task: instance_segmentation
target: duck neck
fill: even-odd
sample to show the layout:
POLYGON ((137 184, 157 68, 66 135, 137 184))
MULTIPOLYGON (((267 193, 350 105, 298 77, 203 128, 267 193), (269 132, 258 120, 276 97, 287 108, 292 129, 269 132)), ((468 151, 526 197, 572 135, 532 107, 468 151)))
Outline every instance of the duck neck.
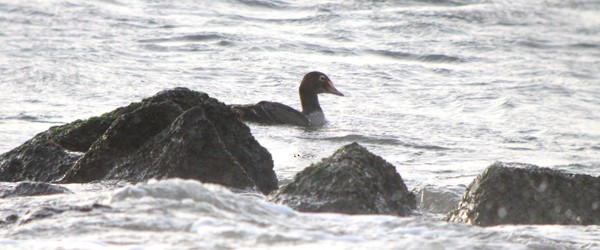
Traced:
POLYGON ((300 99, 302 107, 302 113, 306 114, 310 114, 316 112, 322 112, 322 110, 319 104, 318 95, 313 91, 308 90, 300 88, 300 99))

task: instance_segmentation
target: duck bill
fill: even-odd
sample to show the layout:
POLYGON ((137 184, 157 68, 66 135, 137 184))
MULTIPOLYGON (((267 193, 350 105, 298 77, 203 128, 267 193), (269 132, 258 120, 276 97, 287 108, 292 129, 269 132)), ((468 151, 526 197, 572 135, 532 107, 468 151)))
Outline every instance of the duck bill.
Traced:
POLYGON ((340 96, 344 96, 344 94, 337 90, 334 86, 332 81, 328 81, 327 84, 327 89, 326 89, 328 93, 329 93, 340 96))

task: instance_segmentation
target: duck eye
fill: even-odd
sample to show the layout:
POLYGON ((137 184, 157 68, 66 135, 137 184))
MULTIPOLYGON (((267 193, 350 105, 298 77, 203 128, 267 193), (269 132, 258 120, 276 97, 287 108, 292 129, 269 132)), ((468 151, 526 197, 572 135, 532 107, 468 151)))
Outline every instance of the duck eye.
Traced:
POLYGON ((325 81, 325 76, 321 75, 319 78, 320 81, 325 81))

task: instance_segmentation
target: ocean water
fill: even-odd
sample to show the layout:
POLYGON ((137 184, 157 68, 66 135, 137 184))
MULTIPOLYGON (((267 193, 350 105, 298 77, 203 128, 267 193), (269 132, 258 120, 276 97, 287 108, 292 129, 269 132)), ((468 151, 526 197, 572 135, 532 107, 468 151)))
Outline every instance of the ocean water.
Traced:
MULTIPOLYGON (((229 104, 245 104, 265 100, 281 102, 299 108, 298 86, 303 74, 315 70, 326 73, 346 96, 320 95, 320 101, 329 123, 319 129, 248 124, 257 140, 272 153, 280 183, 287 183, 298 171, 332 154, 337 148, 355 141, 394 164, 406 183, 421 199, 418 216, 406 217, 300 213, 251 194, 234 194, 218 186, 174 179, 132 185, 127 183, 67 184, 76 194, 3 199, 0 203, 0 218, 49 206, 102 204, 111 207, 86 213, 73 211, 23 224, 0 225, 0 249, 218 249, 305 249, 323 247, 338 249, 563 249, 600 248, 599 226, 510 225, 484 228, 441 221, 444 215, 459 200, 465 187, 486 167, 495 161, 516 161, 596 176, 600 175, 600 0, 518 0, 327 1, 249 0, 193 1, 114 0, 93 1, 73 0, 56 1, 0 0, 0 153, 6 152, 52 126, 94 116, 152 95, 161 90, 180 86, 200 91, 229 104)), ((0 183, 0 187, 11 187, 14 183, 0 183)))

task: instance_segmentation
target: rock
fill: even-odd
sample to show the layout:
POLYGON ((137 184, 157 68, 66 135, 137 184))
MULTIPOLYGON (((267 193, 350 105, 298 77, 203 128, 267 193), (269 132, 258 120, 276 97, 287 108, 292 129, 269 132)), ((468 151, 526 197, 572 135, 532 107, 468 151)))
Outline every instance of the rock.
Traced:
POLYGON ((213 98, 209 98, 207 94, 202 93, 200 98, 196 92, 183 89, 188 91, 164 91, 159 93, 152 98, 149 102, 161 102, 165 100, 172 100, 184 109, 182 110, 187 110, 195 106, 199 106, 203 107, 205 117, 211 121, 221 140, 224 144, 227 150, 240 164, 262 192, 266 194, 278 188, 278 184, 275 172, 273 170, 273 162, 270 153, 255 140, 247 126, 239 120, 238 114, 231 110, 231 108, 213 98))
POLYGON ((45 207, 40 207, 33 210, 27 211, 19 222, 21 224, 25 224, 31 222, 31 221, 50 217, 64 212, 68 210, 65 209, 56 207, 52 207, 44 206, 45 207))
POLYGON ((44 182, 50 182, 58 180, 81 156, 81 154, 70 152, 61 146, 55 141, 51 139, 44 138, 38 134, 37 136, 18 147, 0 156, 0 181, 13 182, 30 180, 44 182))
MULTIPOLYGON (((176 177, 183 178, 200 179, 206 182, 217 183, 227 186, 241 189, 254 187, 254 182, 243 168, 227 150, 220 138, 211 121, 205 118, 203 109, 199 107, 194 107, 185 112, 174 121, 171 126, 152 138, 152 140, 144 144, 132 153, 128 154, 121 161, 104 161, 100 159, 94 162, 95 166, 110 167, 109 171, 103 178, 108 179, 124 179, 141 181, 153 178, 169 178, 176 177)), ((91 165, 86 165, 85 160, 95 161, 94 155, 87 158, 87 154, 82 160, 82 169, 90 169, 91 165)))
POLYGON ((338 149, 330 158, 325 158, 319 163, 311 165, 296 175, 292 182, 282 187, 273 197, 273 201, 285 204, 296 210, 307 212, 331 212, 351 214, 386 214, 404 216, 410 215, 416 207, 415 195, 408 190, 401 177, 396 171, 395 167, 380 157, 373 154, 355 142, 338 149))
POLYGON ((265 194, 277 188, 277 180, 273 168, 273 161, 268 151, 257 142, 251 134, 249 128, 238 120, 236 115, 229 107, 204 93, 193 91, 183 88, 162 91, 138 103, 134 103, 101 116, 53 128, 38 135, 18 148, 0 156, 0 181, 14 181, 29 180, 51 182, 88 182, 100 180, 114 180, 143 181, 153 178, 168 178, 175 177, 196 179, 202 181, 217 183, 236 188, 257 188, 265 194))
POLYGON ((52 127, 46 131, 38 134, 20 146, 10 151, 0 155, 0 181, 12 182, 25 181, 53 182, 59 180, 90 147, 104 132, 119 115, 136 109, 140 104, 132 104, 124 108, 120 108, 99 117, 93 117, 87 120, 78 120, 68 124, 52 127))
MULTIPOLYGON (((107 175, 115 166, 119 166, 130 159, 130 156, 134 155, 139 148, 170 125, 183 111, 179 106, 172 102, 164 102, 160 103, 153 103, 142 106, 132 112, 126 113, 118 117, 105 132, 103 136, 93 144, 88 152, 68 171, 63 180, 65 182, 90 182, 95 180, 108 179, 114 179, 107 175)), ((138 178, 132 178, 132 180, 140 180, 145 178, 141 176, 138 178)))
MULTIPOLYGON (((32 221, 46 218, 69 211, 86 212, 90 212, 94 210, 113 210, 110 206, 95 203, 91 205, 77 206, 68 206, 64 207, 50 206, 44 206, 28 211, 23 215, 19 221, 20 225, 28 223, 32 221)), ((15 214, 11 219, 16 220, 20 219, 15 214)), ((7 224, 11 222, 6 218, 7 224)))
POLYGON ((19 196, 33 196, 46 195, 57 194, 74 193, 67 188, 57 185, 48 183, 40 182, 21 182, 12 189, 5 192, 0 196, 0 198, 14 197, 19 196))
POLYGON ((587 175, 568 173, 547 168, 541 168, 530 164, 497 162, 490 166, 471 183, 467 188, 458 207, 447 216, 448 221, 465 223, 482 226, 489 226, 505 224, 562 224, 579 225, 600 224, 600 178, 587 175))
POLYGON ((0 220, 0 226, 8 224, 12 224, 18 221, 19 217, 19 216, 15 214, 11 214, 7 216, 6 217, 6 218, 2 220, 0 220))

